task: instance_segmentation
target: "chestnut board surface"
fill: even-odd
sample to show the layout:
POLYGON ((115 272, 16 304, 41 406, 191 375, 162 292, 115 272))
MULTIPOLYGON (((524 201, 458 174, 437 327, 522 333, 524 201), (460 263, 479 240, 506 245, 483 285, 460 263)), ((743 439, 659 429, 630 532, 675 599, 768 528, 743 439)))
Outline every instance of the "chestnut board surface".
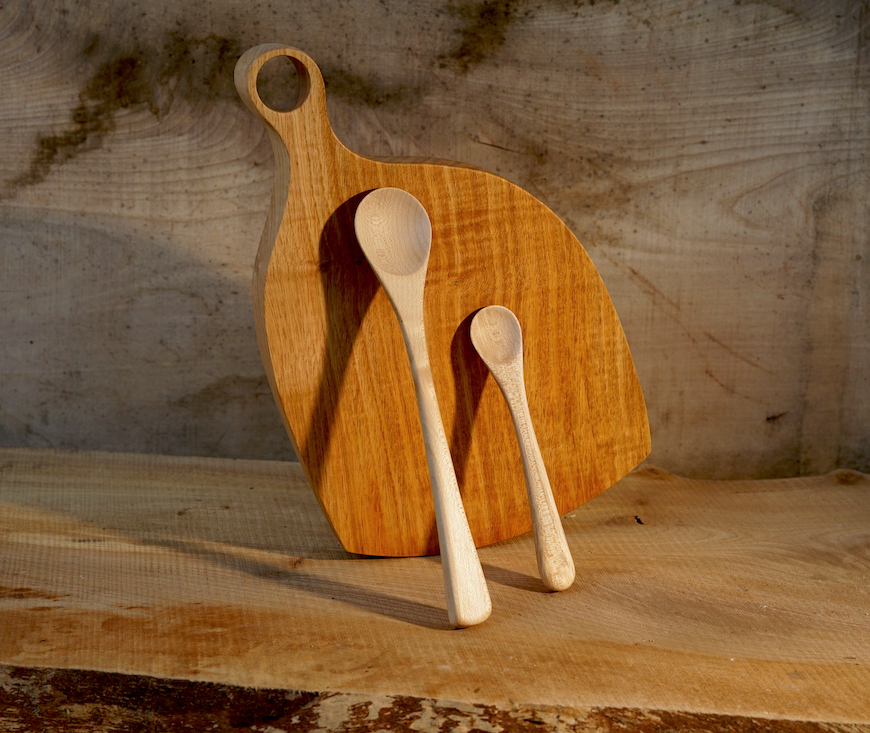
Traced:
POLYGON ((436 553, 438 544, 423 441, 409 365, 397 318, 357 242, 352 223, 363 195, 381 186, 402 188, 420 200, 432 223, 432 249, 426 278, 424 317, 432 374, 471 532, 479 547, 531 530, 521 458, 506 404, 470 341, 469 328, 474 312, 488 305, 504 305, 516 312, 525 334, 527 388, 532 416, 561 515, 606 489, 647 457, 651 446, 644 399, 621 325, 600 276, 582 246, 555 214, 524 190, 497 176, 464 166, 432 163, 387 163, 357 156, 336 140, 328 120, 324 82, 315 62, 302 51, 273 44, 248 49, 236 68, 236 85, 244 101, 269 127, 275 153, 275 185, 257 257, 254 276, 254 315, 266 371, 297 453, 335 531, 347 550, 372 555, 404 556, 436 553), (257 75, 266 62, 290 57, 303 81, 297 109, 280 113, 266 107, 257 93, 257 75))
POLYGON ((373 559, 346 554, 331 533, 298 464, 6 448, 0 456, 0 664, 100 671, 256 687, 367 696, 402 695, 479 705, 629 708, 844 723, 870 723, 870 530, 870 477, 849 470, 803 479, 721 482, 688 480, 648 466, 631 474, 563 520, 578 572, 577 584, 563 593, 544 593, 536 573, 533 543, 529 534, 479 550, 493 598, 493 616, 480 626, 460 631, 448 629, 437 558, 373 559))

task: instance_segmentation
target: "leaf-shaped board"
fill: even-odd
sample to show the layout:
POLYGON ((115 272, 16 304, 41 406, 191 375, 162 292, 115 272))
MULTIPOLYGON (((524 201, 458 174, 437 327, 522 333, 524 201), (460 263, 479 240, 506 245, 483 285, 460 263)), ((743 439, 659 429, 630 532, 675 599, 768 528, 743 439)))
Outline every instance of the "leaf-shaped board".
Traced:
POLYGON ((531 530, 521 460, 508 409, 470 341, 469 324, 477 309, 501 304, 515 313, 523 327, 526 383, 530 409, 559 512, 565 514, 609 487, 644 459, 651 448, 645 403, 621 324, 597 270, 578 240, 552 211, 525 190, 491 173, 441 161, 388 161, 365 158, 348 150, 335 136, 328 121, 325 86, 319 69, 307 54, 285 45, 262 45, 246 51, 236 66, 236 86, 243 100, 266 125, 272 138, 276 170, 271 204, 256 260, 253 287, 255 319, 261 353, 274 395, 294 447, 335 533, 348 551, 369 555, 410 556, 437 553, 438 545, 425 453, 408 360, 396 316, 355 240, 353 221, 356 208, 366 193, 383 186, 405 189, 422 203, 432 221, 432 247, 426 283, 424 316, 433 375, 468 520, 478 547, 531 530), (295 109, 277 112, 262 103, 256 79, 266 61, 281 56, 291 59, 298 72, 300 91, 295 109))

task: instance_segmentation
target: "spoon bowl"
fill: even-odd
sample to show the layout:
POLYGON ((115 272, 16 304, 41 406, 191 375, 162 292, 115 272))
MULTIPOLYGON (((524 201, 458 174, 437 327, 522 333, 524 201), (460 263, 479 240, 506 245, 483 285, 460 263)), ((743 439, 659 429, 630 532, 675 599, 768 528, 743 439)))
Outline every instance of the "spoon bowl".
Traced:
POLYGON ((478 312, 471 324, 471 338, 476 349, 485 361, 500 365, 507 365, 522 357, 522 331, 518 320, 511 310, 502 306, 489 306, 478 312))
POLYGON ((397 276, 411 275, 427 267, 432 237, 431 222, 422 204, 414 197, 401 189, 383 188, 373 191, 364 198, 357 209, 355 227, 360 245, 369 262, 383 272, 397 276))

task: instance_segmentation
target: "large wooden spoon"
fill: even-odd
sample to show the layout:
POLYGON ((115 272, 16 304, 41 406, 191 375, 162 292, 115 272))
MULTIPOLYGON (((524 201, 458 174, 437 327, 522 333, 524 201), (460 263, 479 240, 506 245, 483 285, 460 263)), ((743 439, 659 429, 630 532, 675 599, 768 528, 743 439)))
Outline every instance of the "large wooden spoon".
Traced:
POLYGON ((397 188, 381 188, 367 195, 361 202, 355 215, 354 226, 362 250, 388 297, 398 318, 409 358, 419 410, 434 503, 449 620, 455 627, 465 627, 480 623, 490 616, 491 603, 485 579, 463 506, 437 399, 427 348, 424 325, 424 288, 432 238, 431 224, 425 209, 414 196, 397 188))
POLYGON ((532 423, 524 384, 522 331, 518 320, 512 311, 502 306, 489 306, 480 310, 472 320, 470 331, 472 343, 494 377, 506 400, 514 425, 519 444, 534 532, 538 568, 543 582, 548 589, 559 591, 567 588, 574 582, 575 570, 532 423))

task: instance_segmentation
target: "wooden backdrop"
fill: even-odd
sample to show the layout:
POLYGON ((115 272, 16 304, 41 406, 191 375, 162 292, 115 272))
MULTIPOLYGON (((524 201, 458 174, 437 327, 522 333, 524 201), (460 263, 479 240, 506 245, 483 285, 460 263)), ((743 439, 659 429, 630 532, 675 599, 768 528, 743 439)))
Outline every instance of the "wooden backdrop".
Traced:
POLYGON ((250 272, 268 204, 273 162, 265 130, 241 105, 231 85, 238 54, 256 43, 277 41, 299 46, 317 59, 327 78, 332 124, 349 148, 368 155, 428 155, 463 161, 504 175, 541 198, 573 228, 600 270, 623 322, 647 399, 654 445, 651 460, 673 472, 699 477, 761 477, 823 472, 839 466, 870 470, 870 279, 867 268, 870 215, 870 10, 866 1, 581 0, 215 0, 203 3, 112 0, 7 0, 0 13, 0 444, 283 459, 293 456, 270 395, 255 343, 250 302, 250 272))

